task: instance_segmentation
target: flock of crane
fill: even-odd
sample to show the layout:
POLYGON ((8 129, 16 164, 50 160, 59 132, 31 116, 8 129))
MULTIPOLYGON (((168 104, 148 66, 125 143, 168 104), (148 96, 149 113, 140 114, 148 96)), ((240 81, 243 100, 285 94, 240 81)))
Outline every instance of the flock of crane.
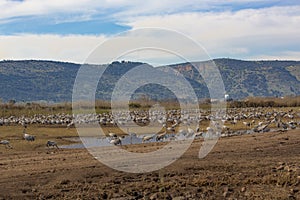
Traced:
MULTIPOLYGON (((58 150, 59 148, 56 142, 52 141, 50 141, 48 140, 46 144, 46 145, 48 148, 52 147, 56 147, 58 150)), ((1 140, 0 143, 1 144, 5 146, 7 148, 13 149, 11 148, 13 148, 8 140, 1 140)), ((30 135, 26 134, 26 135, 30 137, 25 137, 24 135, 24 139, 28 141, 34 141, 35 139, 35 137, 30 135)))
MULTIPOLYGON (((24 127, 23 132, 23 139, 29 142, 32 142, 36 140, 36 136, 28 134, 26 132, 27 125, 24 123, 22 123, 23 127, 24 127)), ((51 147, 56 147, 58 150, 59 148, 56 142, 54 141, 52 141, 48 140, 46 144, 46 147, 50 148, 51 147)), ((1 144, 5 146, 7 148, 13 149, 11 148, 13 148, 9 141, 7 140, 1 140, 0 143, 1 144)))
MULTIPOLYGON (((98 124, 107 127, 125 126, 129 123, 134 123, 140 126, 147 126, 149 123, 154 122, 160 125, 163 130, 158 133, 146 135, 142 138, 142 142, 146 142, 155 138, 156 141, 163 141, 169 134, 175 134, 184 135, 188 137, 200 137, 212 130, 212 127, 201 128, 205 122, 220 120, 222 126, 221 137, 225 137, 255 132, 269 132, 273 127, 277 131, 284 132, 290 129, 295 129, 300 126, 300 114, 300 110, 291 109, 287 111, 279 108, 231 108, 220 116, 216 117, 216 113, 213 113, 208 110, 175 110, 161 111, 157 110, 143 111, 121 111, 113 113, 91 114, 79 114, 75 115, 65 114, 41 115, 35 115, 31 117, 18 117, 12 116, 5 118, 0 118, 0 126, 21 125, 24 127, 23 136, 25 140, 31 142, 37 138, 26 133, 26 127, 31 124, 48 125, 59 125, 68 128, 74 127, 76 123, 81 125, 98 124), (239 125, 241 131, 234 128, 239 125), (178 127, 186 127, 184 130, 178 127)), ((109 133, 108 137, 110 141, 109 143, 115 145, 122 145, 122 138, 115 133, 109 133)), ((8 148, 13 148, 8 140, 1 140, 0 144, 4 145, 8 148)), ((48 141, 46 146, 59 148, 55 141, 48 141)))

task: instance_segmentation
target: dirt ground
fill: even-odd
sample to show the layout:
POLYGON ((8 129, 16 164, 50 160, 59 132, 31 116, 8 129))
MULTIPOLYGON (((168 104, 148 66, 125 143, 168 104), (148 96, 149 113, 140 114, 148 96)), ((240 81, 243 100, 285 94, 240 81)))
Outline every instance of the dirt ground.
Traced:
MULTIPOLYGON (((276 132, 272 133, 263 133, 225 138, 220 139, 212 151, 203 159, 198 159, 198 153, 201 141, 195 141, 189 149, 179 160, 167 167, 155 172, 140 174, 133 174, 116 171, 102 164, 84 149, 75 149, 49 150, 42 148, 26 151, 20 151, 13 149, 7 149, 0 145, 0 199, 174 199, 178 200, 182 199, 300 199, 300 130, 294 130, 283 133, 276 132)), ((130 147, 132 151, 143 151, 157 149, 161 144, 142 144, 130 147)))

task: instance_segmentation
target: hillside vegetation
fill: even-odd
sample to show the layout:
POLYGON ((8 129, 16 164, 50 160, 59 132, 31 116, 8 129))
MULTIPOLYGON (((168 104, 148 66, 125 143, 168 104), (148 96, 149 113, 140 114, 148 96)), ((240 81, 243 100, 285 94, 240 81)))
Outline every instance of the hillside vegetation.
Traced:
MULTIPOLYGON (((26 60, 24 61, 0 61, 0 98, 5 102, 12 100, 19 102, 43 101, 52 102, 71 102, 73 86, 80 64, 50 61, 26 60)), ((294 61, 246 61, 230 59, 215 59, 214 61, 222 76, 226 91, 232 99, 241 99, 251 96, 269 97, 282 96, 300 95, 300 62, 294 61)), ((131 62, 112 62, 108 67, 99 81, 98 88, 96 94, 96 99, 109 100, 116 83, 125 73, 143 63, 131 62)), ((209 75, 209 68, 206 62, 196 62, 193 66, 189 63, 183 63, 168 66, 179 71, 190 83, 194 89, 196 94, 200 98, 210 98, 209 93, 206 85, 201 76, 196 69, 205 70, 209 75)), ((133 98, 137 98, 142 95, 161 100, 164 99, 170 100, 175 98, 175 95, 170 91, 162 86, 155 84, 149 84, 137 89, 133 98)), ((163 66, 155 69, 164 71, 167 67, 163 66)), ((214 80, 214 74, 211 74, 211 80, 214 80)))

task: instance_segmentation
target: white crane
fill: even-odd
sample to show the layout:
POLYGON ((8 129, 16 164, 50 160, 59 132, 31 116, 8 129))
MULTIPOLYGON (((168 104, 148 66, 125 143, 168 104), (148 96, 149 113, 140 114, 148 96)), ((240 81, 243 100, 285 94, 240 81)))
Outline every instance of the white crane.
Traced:
POLYGON ((246 127, 247 130, 249 126, 249 129, 251 127, 251 123, 249 122, 245 122, 245 120, 243 123, 246 127))
POLYGON ((119 145, 123 146, 122 145, 122 143, 121 139, 123 138, 119 137, 117 138, 115 138, 110 141, 110 144, 119 145))
POLYGON ((238 119, 234 117, 234 120, 229 123, 233 124, 235 126, 236 125, 238 121, 236 120, 238 119))
POLYGON ((187 134, 188 132, 187 137, 192 137, 194 134, 195 133, 193 129, 189 127, 187 129, 187 134))
POLYGON ((117 138, 117 134, 115 133, 110 132, 109 135, 111 138, 117 138))
POLYGON ((67 124, 67 129, 68 129, 74 125, 75 124, 73 120, 71 122, 67 124))
POLYGON ((167 131, 174 132, 175 132, 175 127, 167 127, 167 131))

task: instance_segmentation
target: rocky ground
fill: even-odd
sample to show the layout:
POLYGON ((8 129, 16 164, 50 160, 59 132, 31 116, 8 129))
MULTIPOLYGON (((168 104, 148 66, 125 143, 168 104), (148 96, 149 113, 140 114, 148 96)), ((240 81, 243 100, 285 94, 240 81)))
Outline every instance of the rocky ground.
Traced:
MULTIPOLYGON (((198 140, 194 142, 187 152, 178 160, 169 166, 158 171, 141 174, 133 174, 116 171, 102 164, 84 149, 72 149, 50 150, 41 147, 34 150, 25 150, 7 149, 0 145, 0 199, 178 199, 300 199, 300 130, 293 130, 286 132, 260 133, 256 134, 221 138, 213 150, 203 159, 198 159, 198 152, 202 141, 198 140)), ((141 152, 154 150, 161 147, 162 143, 158 144, 143 144, 126 147, 131 151, 141 152)))

